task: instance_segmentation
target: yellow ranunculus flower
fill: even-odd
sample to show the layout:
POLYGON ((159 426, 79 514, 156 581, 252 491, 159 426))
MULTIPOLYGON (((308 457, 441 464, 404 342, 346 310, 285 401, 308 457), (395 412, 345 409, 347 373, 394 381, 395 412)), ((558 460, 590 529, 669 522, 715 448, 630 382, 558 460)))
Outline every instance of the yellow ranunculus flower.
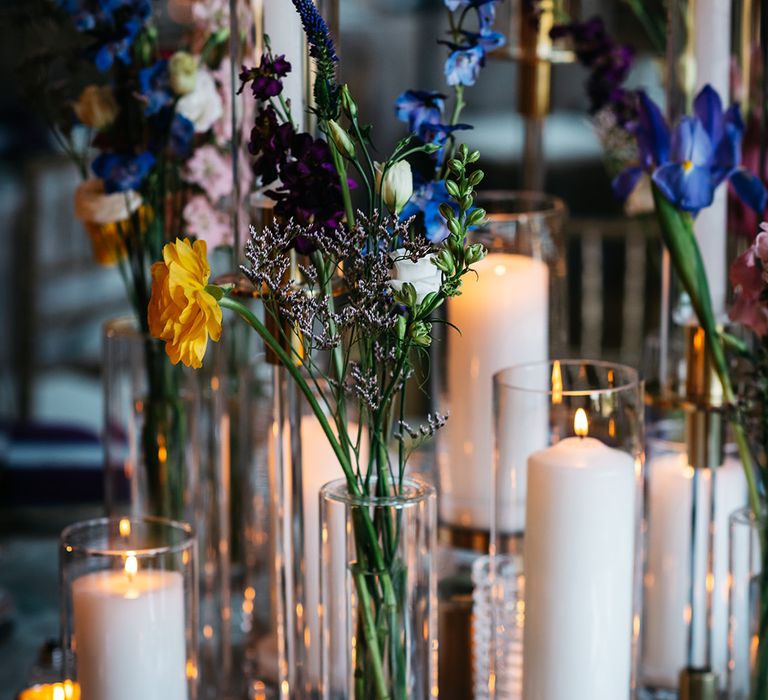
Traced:
POLYGON ((205 289, 210 275, 210 269, 207 259, 207 247, 204 241, 199 240, 192 244, 190 239, 178 239, 174 242, 166 244, 163 249, 163 260, 152 264, 152 291, 148 309, 149 328, 152 335, 165 341, 166 351, 174 365, 179 362, 195 368, 201 367, 206 350, 209 336, 214 342, 220 339, 222 324, 222 312, 215 297, 205 289))

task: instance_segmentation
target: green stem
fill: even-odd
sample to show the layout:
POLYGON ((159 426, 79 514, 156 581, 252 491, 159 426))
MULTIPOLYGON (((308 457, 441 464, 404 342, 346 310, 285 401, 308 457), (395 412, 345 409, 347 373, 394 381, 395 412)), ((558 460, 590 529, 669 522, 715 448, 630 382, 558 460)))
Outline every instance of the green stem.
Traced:
POLYGON ((381 652, 376 631, 376 627, 373 617, 371 600, 364 576, 357 565, 353 565, 352 571, 358 593, 359 602, 358 607, 362 614, 362 625, 365 639, 368 647, 370 660, 373 668, 376 696, 380 700, 389 700, 390 696, 384 674, 381 652))
POLYGON ((354 226, 355 222, 355 218, 351 200, 351 196, 347 176, 347 172, 343 157, 339 152, 331 138, 328 138, 327 141, 339 179, 342 190, 342 195, 345 211, 347 218, 347 223, 350 228, 354 226))

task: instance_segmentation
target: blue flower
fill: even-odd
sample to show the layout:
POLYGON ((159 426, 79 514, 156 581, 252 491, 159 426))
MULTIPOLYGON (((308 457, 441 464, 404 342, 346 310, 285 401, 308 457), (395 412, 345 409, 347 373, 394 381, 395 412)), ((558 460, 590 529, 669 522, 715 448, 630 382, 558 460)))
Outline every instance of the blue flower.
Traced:
POLYGON ((481 46, 477 45, 469 48, 453 50, 446 62, 444 70, 447 83, 451 86, 471 86, 476 82, 479 72, 485 62, 485 51, 481 46))
POLYGON ((127 154, 104 153, 97 157, 92 166, 94 174, 105 182, 105 193, 125 192, 131 190, 138 190, 156 161, 155 156, 148 152, 137 155, 127 154))
POLYGON ((438 123, 443 113, 445 101, 445 95, 438 92, 434 92, 418 90, 407 90, 399 95, 395 102, 395 113, 398 120, 408 123, 411 133, 418 133, 423 124, 434 124, 438 123))
POLYGON ((468 41, 470 46, 480 46, 485 52, 489 52, 501 47, 506 43, 506 38, 503 33, 487 30, 480 33, 476 33, 464 31, 462 33, 468 41))
POLYGON ((72 17, 75 27, 78 31, 94 36, 94 42, 88 49, 88 53, 98 70, 104 72, 110 69, 116 59, 126 64, 131 64, 131 49, 136 38, 151 16, 152 9, 150 0, 56 0, 58 5, 72 17))
POLYGON ((671 161, 655 169, 651 177, 667 199, 684 211, 696 212, 712 204, 716 183, 711 165, 713 153, 712 143, 702 123, 697 118, 685 117, 680 121, 673 135, 671 153, 671 161))
POLYGON ((766 207, 766 191, 762 181, 741 165, 741 142, 744 129, 738 108, 735 104, 724 113, 720 98, 708 84, 697 96, 694 102, 694 116, 681 119, 672 136, 658 106, 643 92, 638 93, 637 120, 630 128, 637 141, 639 162, 618 175, 613 184, 614 192, 624 200, 634 188, 643 172, 649 172, 655 184, 668 200, 681 209, 695 214, 712 203, 716 188, 724 181, 730 181, 737 195, 749 206, 761 213, 766 207))
POLYGON ((187 159, 192 153, 193 148, 194 128, 193 122, 184 116, 176 113, 171 123, 168 146, 171 154, 177 158, 183 160, 187 159))
POLYGON ((423 216, 426 238, 435 245, 441 243, 450 235, 445 220, 439 209, 441 203, 446 202, 458 210, 449 195, 442 180, 438 182, 430 181, 417 185, 411 198, 401 213, 400 219, 404 221, 421 213, 423 216))
POLYGON ((163 59, 158 61, 152 65, 139 71, 139 83, 140 93, 146 103, 145 114, 149 116, 159 113, 161 109, 171 104, 173 99, 170 83, 170 75, 168 65, 168 61, 163 59))

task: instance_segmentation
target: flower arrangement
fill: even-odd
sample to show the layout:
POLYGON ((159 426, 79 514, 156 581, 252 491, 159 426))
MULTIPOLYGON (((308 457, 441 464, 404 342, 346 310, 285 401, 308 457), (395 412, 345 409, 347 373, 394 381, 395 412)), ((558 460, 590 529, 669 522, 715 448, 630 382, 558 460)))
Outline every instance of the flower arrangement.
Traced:
MULTIPOLYGON (((650 176, 653 198, 663 240, 681 284, 688 296, 705 336, 706 345, 722 387, 733 435, 746 476, 750 506, 760 530, 763 559, 768 549, 764 495, 768 484, 767 447, 764 416, 768 375, 764 337, 768 288, 762 274, 762 258, 765 254, 765 233, 760 233, 747 251, 735 261, 730 274, 737 295, 730 317, 756 332, 757 344, 746 342, 720 328, 714 312, 705 268, 693 230, 694 218, 698 212, 712 204, 716 188, 728 181, 736 195, 758 215, 765 210, 768 197, 763 182, 740 163, 743 126, 738 105, 733 105, 724 111, 720 98, 710 86, 705 86, 694 100, 692 115, 683 117, 671 132, 658 106, 642 92, 637 93, 637 118, 626 127, 637 141, 639 161, 618 175, 613 187, 620 197, 627 197, 643 175, 650 176), (757 392, 740 390, 736 369, 745 362, 752 368, 757 392), (750 412, 757 415, 757 426, 749 419, 750 412), (756 457, 755 446, 759 446, 760 459, 756 457), (729 362, 729 356, 741 362, 729 362)), ((755 697, 764 698, 768 692, 768 619, 761 614, 756 665, 755 697)), ((761 591, 764 601, 768 595, 768 572, 764 569, 761 591)))
MULTIPOLYGON (((229 2, 197 0, 187 4, 189 26, 170 48, 161 40, 151 0, 58 0, 48 4, 49 17, 35 20, 41 31, 54 25, 56 37, 69 36, 68 50, 58 53, 58 47, 47 48, 47 38, 33 49, 26 65, 33 70, 33 83, 57 85, 56 98, 45 115, 60 145, 77 166, 83 179, 75 193, 75 211, 90 237, 96 262, 118 267, 140 331, 148 338, 143 344, 146 373, 140 456, 147 473, 148 509, 154 514, 182 517, 182 475, 184 471, 185 413, 181 395, 179 372, 168 363, 161 344, 149 338, 147 315, 151 285, 150 265, 162 257, 164 244, 185 232, 198 237, 197 247, 232 245, 231 213, 233 185, 231 146, 232 130, 231 68, 229 57, 229 2)), ((183 358, 199 368, 202 351, 193 348, 183 358)))
MULTIPOLYGON (((437 309, 449 298, 461 293, 462 279, 486 251, 466 238, 471 228, 484 222, 485 212, 474 206, 474 194, 484 175, 476 166, 480 154, 453 142, 464 86, 473 82, 484 55, 493 3, 450 2, 463 18, 473 11, 481 22, 479 33, 470 33, 457 23, 445 72, 456 91, 457 104, 449 124, 440 122, 445 98, 435 93, 404 93, 398 101, 398 114, 415 132, 401 140, 388 158, 379 164, 372 159, 370 133, 347 86, 336 82, 337 55, 327 27, 311 0, 293 0, 301 18, 316 71, 313 107, 321 137, 301 131, 294 109, 282 96, 282 80, 291 70, 290 62, 267 46, 258 66, 241 70, 242 91, 248 88, 258 104, 249 143, 253 171, 275 203, 276 222, 262 230, 251 229, 243 272, 259 292, 267 319, 263 321, 224 287, 210 283, 205 243, 179 239, 165 245, 162 261, 153 264, 149 324, 153 333, 164 342, 172 361, 196 366, 201 362, 209 339, 217 340, 221 332, 221 309, 231 309, 253 328, 299 387, 332 447, 351 497, 396 497, 403 493, 408 455, 445 423, 445 415, 430 415, 422 426, 414 427, 405 421, 405 396, 412 382, 415 358, 431 345, 437 309), (410 157, 426 158, 435 173, 414 189, 410 157), (352 192, 363 195, 359 207, 353 205, 352 192)), ((406 629, 406 605, 402 598, 409 565, 398 555, 398 514, 372 520, 367 508, 359 508, 353 523, 361 576, 354 578, 361 604, 355 673, 358 698, 411 698, 406 658, 409 645, 415 643, 406 629)))

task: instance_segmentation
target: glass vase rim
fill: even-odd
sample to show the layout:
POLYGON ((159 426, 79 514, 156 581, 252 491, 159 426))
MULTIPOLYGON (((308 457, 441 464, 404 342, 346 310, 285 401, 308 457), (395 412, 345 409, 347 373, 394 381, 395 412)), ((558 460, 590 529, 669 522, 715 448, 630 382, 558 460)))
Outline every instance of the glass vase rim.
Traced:
POLYGON ((534 190, 498 189, 478 190, 476 196, 478 204, 482 206, 487 202, 511 201, 515 199, 543 202, 547 205, 540 209, 516 212, 487 212, 489 218, 493 221, 526 221, 535 216, 546 218, 557 216, 564 216, 569 212, 566 202, 560 197, 541 191, 534 190))
POLYGON ((129 337, 145 339, 148 338, 157 339, 149 333, 142 330, 139 326, 138 321, 133 314, 126 314, 108 319, 103 322, 103 330, 104 334, 107 338, 114 337, 120 337, 124 338, 129 337))
POLYGON ((60 546, 69 554, 76 553, 88 556, 117 557, 123 557, 129 554, 139 559, 153 558, 165 554, 181 553, 193 546, 195 542, 195 531, 189 523, 158 516, 129 516, 107 516, 80 521, 70 524, 62 530, 59 539, 60 546), (101 527, 107 529, 113 524, 118 530, 122 521, 127 521, 133 524, 149 525, 158 525, 184 535, 179 542, 151 547, 125 548, 114 548, 83 544, 75 544, 69 541, 73 534, 93 528, 101 527))
POLYGON ((750 505, 746 505, 741 507, 729 515, 729 523, 731 527, 736 526, 746 526, 754 528, 761 526, 765 526, 768 522, 768 518, 765 514, 761 517, 755 515, 750 505))
POLYGON ((539 368, 546 367, 552 369, 557 362, 561 368, 565 366, 585 366, 617 371, 627 379, 613 386, 590 388, 570 389, 564 386, 556 391, 560 397, 578 397, 616 394, 625 392, 642 390, 643 381, 638 370, 628 365, 608 361, 571 358, 553 358, 548 360, 522 363, 504 368, 493 374, 494 387, 525 393, 544 395, 551 395, 555 393, 550 382, 547 389, 533 388, 510 378, 505 378, 514 373, 526 372, 539 368))
MULTIPOLYGON (((320 490, 320 496, 322 500, 335 502, 351 506, 370 507, 378 507, 407 508, 412 507, 431 498, 435 497, 436 491, 433 485, 417 477, 407 477, 403 479, 403 487, 409 487, 408 492, 389 496, 364 495, 356 496, 349 494, 347 478, 342 477, 333 480, 323 485, 320 490)), ((375 484, 377 478, 373 477, 370 482, 371 485, 375 484)))

